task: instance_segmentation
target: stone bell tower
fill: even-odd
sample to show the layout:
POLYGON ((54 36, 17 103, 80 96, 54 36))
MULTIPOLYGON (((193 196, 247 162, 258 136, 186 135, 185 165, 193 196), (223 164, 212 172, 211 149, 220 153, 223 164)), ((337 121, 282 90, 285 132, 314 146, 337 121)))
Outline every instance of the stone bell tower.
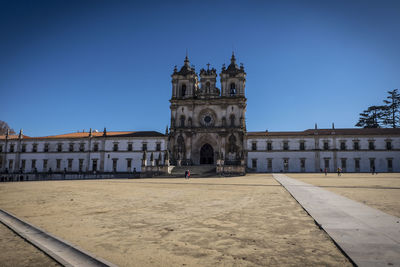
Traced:
POLYGON ((245 116, 246 105, 245 90, 245 83, 246 75, 243 65, 238 67, 235 56, 232 54, 231 62, 227 69, 224 65, 220 74, 221 90, 217 87, 217 71, 208 64, 206 69, 200 69, 200 82, 193 66, 189 65, 189 59, 186 57, 180 71, 175 67, 172 77, 171 117, 171 123, 169 135, 169 149, 171 153, 171 164, 176 165, 215 165, 220 172, 224 171, 225 166, 229 166, 231 172, 237 172, 244 173, 245 167, 245 159, 244 138, 246 133, 245 116))

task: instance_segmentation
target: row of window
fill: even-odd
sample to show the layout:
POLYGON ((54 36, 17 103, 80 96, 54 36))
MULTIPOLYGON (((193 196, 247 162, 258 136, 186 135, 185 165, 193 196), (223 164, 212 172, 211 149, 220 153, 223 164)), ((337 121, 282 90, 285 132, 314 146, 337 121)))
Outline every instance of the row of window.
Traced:
MULTIPOLYGON (((354 167, 356 172, 360 171, 360 158, 354 158, 354 167)), ((393 159, 391 158, 387 158, 387 168, 389 172, 393 171, 393 159)), ((340 161, 341 165, 341 169, 346 172, 347 164, 347 158, 341 158, 340 161)), ((283 159, 282 163, 283 165, 283 171, 289 171, 289 159, 283 159)), ((330 168, 330 159, 325 157, 324 162, 324 170, 331 171, 330 168)), ((371 171, 375 171, 375 161, 374 157, 369 159, 370 169, 371 171)), ((305 171, 306 165, 306 159, 302 158, 301 160, 300 158, 300 165, 301 171, 305 171)), ((270 158, 268 159, 267 160, 267 169, 272 172, 272 160, 274 160, 270 158)), ((252 167, 253 169, 257 169, 257 165, 258 159, 252 159, 252 167)), ((323 171, 322 168, 321 171, 323 171)))
MULTIPOLYGON (((75 145, 74 143, 70 143, 68 149, 69 152, 74 152, 75 150, 75 145)), ((92 151, 96 152, 99 151, 99 144, 94 142, 93 146, 92 151)), ((38 145, 36 144, 32 144, 32 147, 30 152, 38 152, 38 145)), ((85 143, 80 143, 79 146, 79 152, 84 152, 85 150, 85 143)), ((62 152, 63 150, 63 145, 64 144, 61 143, 57 144, 57 152, 62 152)), ((16 144, 10 144, 9 148, 9 152, 16 152, 15 145, 16 144)), ((20 153, 21 152, 27 152, 27 144, 22 144, 20 153)), ((113 151, 119 151, 119 144, 114 142, 113 147, 113 151)), ((50 151, 49 146, 49 144, 45 144, 43 148, 43 152, 48 152, 50 151)), ((127 151, 133 151, 133 144, 128 142, 127 151)), ((147 151, 147 144, 143 142, 142 147, 142 151, 147 151)), ((157 143, 156 146, 156 151, 160 151, 161 149, 161 143, 157 143)), ((0 145, 0 152, 3 152, 3 145, 0 145)))
MULTIPOLYGON (((49 160, 47 159, 43 159, 42 162, 42 169, 47 171, 50 172, 52 171, 51 166, 49 169, 49 160)), ((67 167, 63 169, 66 171, 71 171, 73 165, 74 159, 67 159, 67 167)), ((92 167, 91 171, 97 171, 98 169, 98 159, 92 159, 92 167)), ((32 159, 31 161, 30 159, 30 166, 31 170, 36 170, 37 168, 37 161, 36 159, 32 159)), ((20 167, 20 171, 25 171, 25 170, 27 166, 27 160, 23 159, 22 158, 20 167)), ((11 170, 12 172, 14 165, 14 161, 15 160, 12 159, 8 160, 8 166, 6 166, 10 172, 11 170)), ((84 161, 84 159, 78 159, 79 166, 78 170, 81 172, 83 171, 84 161)), ((62 159, 56 159, 56 171, 60 171, 61 167, 62 159)), ((129 170, 132 166, 132 159, 130 158, 126 158, 126 166, 129 170)), ((113 158, 112 160, 113 164, 113 170, 116 171, 118 159, 117 158, 113 158)), ((0 168, 2 168, 1 164, 1 160, 0 163, 0 168)), ((156 159, 157 163, 158 165, 158 159, 157 161, 156 159)))
MULTIPOLYGON (((353 150, 359 150, 361 149, 359 141, 353 141, 353 147, 352 145, 353 150)), ((328 141, 324 141, 323 144, 323 150, 330 150, 331 148, 328 141)), ((373 141, 369 141, 368 144, 368 149, 371 150, 375 150, 375 142, 373 141)), ((346 141, 341 141, 340 144, 340 150, 347 150, 348 148, 346 145, 346 141)), ((306 150, 305 141, 300 141, 299 144, 299 150, 306 150)), ((289 150, 289 141, 283 141, 283 150, 289 150)), ((386 149, 388 150, 392 150, 392 142, 390 141, 386 141, 386 149)), ((257 142, 253 141, 255 142, 252 142, 251 150, 256 151, 257 149, 257 142)), ((272 142, 267 142, 267 150, 273 150, 272 142)))

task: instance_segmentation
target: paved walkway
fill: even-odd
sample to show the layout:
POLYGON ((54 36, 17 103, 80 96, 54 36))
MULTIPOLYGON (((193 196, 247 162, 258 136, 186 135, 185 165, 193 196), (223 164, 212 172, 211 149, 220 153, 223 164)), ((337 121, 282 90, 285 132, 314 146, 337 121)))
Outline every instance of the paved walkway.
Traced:
POLYGON ((95 267, 105 267, 107 266, 114 267, 115 265, 97 257, 65 241, 53 236, 46 232, 20 219, 5 211, 0 209, 0 221, 26 240, 35 246, 64 266, 95 267))
POLYGON ((344 197, 323 189, 288 177, 282 174, 273 174, 274 178, 284 186, 290 193, 353 261, 357 266, 400 266, 400 218, 385 213, 344 197))

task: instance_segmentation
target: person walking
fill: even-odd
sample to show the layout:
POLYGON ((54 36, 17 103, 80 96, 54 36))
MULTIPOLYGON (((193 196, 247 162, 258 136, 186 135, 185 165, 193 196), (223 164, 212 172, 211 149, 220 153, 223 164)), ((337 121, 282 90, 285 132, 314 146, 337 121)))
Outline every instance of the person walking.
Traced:
POLYGON ((189 171, 185 170, 185 179, 188 179, 188 172, 189 171))
POLYGON ((327 168, 324 169, 325 176, 327 176, 327 168))

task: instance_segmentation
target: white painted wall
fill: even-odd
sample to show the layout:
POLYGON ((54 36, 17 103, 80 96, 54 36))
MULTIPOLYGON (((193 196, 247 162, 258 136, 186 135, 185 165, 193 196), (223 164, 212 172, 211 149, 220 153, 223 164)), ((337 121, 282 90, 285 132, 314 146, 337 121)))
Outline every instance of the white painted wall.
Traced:
POLYGON ((33 172, 32 164, 32 160, 36 160, 36 168, 38 172, 46 172, 51 168, 52 172, 63 171, 65 167, 69 171, 75 172, 79 171, 79 159, 83 159, 83 164, 82 168, 83 172, 93 170, 93 159, 97 159, 97 169, 99 172, 102 158, 102 152, 104 149, 104 172, 113 172, 113 159, 117 159, 117 172, 133 171, 134 167, 137 171, 141 171, 141 164, 143 155, 142 148, 143 143, 147 143, 147 153, 148 163, 150 164, 151 153, 154 153, 154 159, 158 159, 160 152, 163 160, 163 154, 166 148, 166 138, 160 137, 139 138, 135 137, 128 137, 120 138, 107 137, 105 142, 100 138, 94 138, 90 140, 86 138, 56 139, 24 139, 20 140, 14 139, 8 140, 5 148, 6 140, 0 140, 3 150, 0 154, 2 161, 2 166, 0 166, 0 170, 3 171, 7 168, 9 172, 15 172, 20 171, 22 160, 25 160, 25 167, 24 172, 33 172), (132 165, 130 169, 127 168, 127 159, 132 159, 132 165), (99 143, 98 152, 92 151, 95 143, 99 143), (26 152, 17 152, 21 150, 22 144, 26 144, 26 152), (70 142, 74 144, 74 152, 69 151, 70 142), (73 159, 71 169, 68 168, 68 159, 73 159), (43 160, 47 160, 47 170, 43 169, 43 160), (82 142, 84 145, 84 152, 78 151, 82 142), (114 143, 118 143, 118 151, 113 151, 114 143), (128 151, 128 143, 133 143, 132 151, 128 151), (37 152, 32 152, 33 144, 37 144, 37 152), (44 152, 45 144, 49 144, 49 152, 44 152), (9 152, 10 145, 14 144, 14 152, 9 152), (57 159, 61 160, 60 168, 57 170, 57 159), (58 144, 62 143, 62 151, 58 152, 58 144), (9 161, 13 160, 13 167, 9 169, 9 161), (160 151, 156 151, 157 142, 160 144, 160 151), (103 143, 106 145, 103 149, 103 143))
POLYGON ((268 158, 272 159, 272 172, 277 172, 284 171, 283 162, 285 158, 289 160, 289 172, 301 172, 300 163, 300 159, 305 159, 305 172, 315 172, 325 168, 325 159, 329 159, 329 171, 336 171, 338 167, 342 167, 341 159, 346 158, 346 172, 356 172, 355 165, 355 159, 360 159, 360 172, 370 172, 370 159, 375 159, 375 167, 377 172, 400 172, 400 136, 334 136, 331 135, 327 136, 294 136, 282 137, 278 136, 252 137, 248 137, 246 142, 248 153, 247 164, 250 169, 252 168, 252 160, 257 158, 257 168, 252 171, 261 172, 268 172, 267 163, 268 158), (353 150, 353 141, 358 140, 360 150, 353 150), (392 142, 392 149, 387 151, 386 144, 387 140, 392 142), (300 141, 305 141, 305 151, 299 150, 300 146, 300 141), (346 144, 346 150, 340 150, 340 144, 343 140, 346 144), (284 141, 288 141, 289 150, 283 150, 283 145, 284 141), (369 141, 373 141, 375 146, 374 150, 369 150, 369 141), (272 142, 272 151, 267 151, 267 142, 272 142), (324 150, 324 141, 329 142, 329 150, 324 150), (257 142, 257 151, 252 150, 252 143, 257 142), (392 159, 392 169, 388 169, 388 159, 392 159), (317 150, 315 146, 316 142, 319 145, 317 150), (317 159, 319 153, 319 160, 317 159))

